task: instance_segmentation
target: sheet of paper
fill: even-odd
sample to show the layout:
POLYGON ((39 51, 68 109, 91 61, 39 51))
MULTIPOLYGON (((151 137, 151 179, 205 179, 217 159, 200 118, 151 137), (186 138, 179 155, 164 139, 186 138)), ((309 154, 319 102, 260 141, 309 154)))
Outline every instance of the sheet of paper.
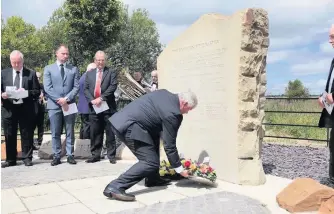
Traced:
POLYGON ((16 98, 19 99, 25 98, 28 97, 28 91, 26 90, 22 91, 16 91, 16 98))
POLYGON ((28 91, 26 90, 16 90, 16 87, 14 86, 10 86, 8 87, 7 85, 6 90, 6 91, 8 98, 15 99, 20 99, 28 97, 28 91))
POLYGON ((327 93, 328 92, 324 92, 322 95, 322 100, 325 107, 325 108, 329 114, 331 114, 333 110, 334 104, 330 104, 326 101, 327 93))
POLYGON ((94 110, 96 113, 97 114, 98 114, 105 111, 109 109, 109 107, 107 103, 105 102, 107 101, 102 101, 100 106, 98 107, 95 105, 93 105, 94 110))
POLYGON ((66 112, 62 106, 62 110, 64 115, 65 116, 77 113, 78 111, 76 103, 73 103, 68 105, 68 109, 66 112))

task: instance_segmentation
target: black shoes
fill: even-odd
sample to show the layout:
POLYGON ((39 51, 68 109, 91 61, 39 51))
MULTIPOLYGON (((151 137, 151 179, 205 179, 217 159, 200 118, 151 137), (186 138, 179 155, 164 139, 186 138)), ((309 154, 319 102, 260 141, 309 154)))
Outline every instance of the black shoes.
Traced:
POLYGON ((85 161, 88 163, 94 163, 100 161, 100 158, 98 157, 92 157, 88 159, 85 161))
POLYGON ((1 168, 12 167, 10 166, 15 166, 18 164, 15 162, 5 162, 1 164, 1 168))
POLYGON ((51 166, 55 166, 61 164, 60 158, 53 158, 52 163, 51 161, 51 166))
POLYGON ((112 164, 116 164, 116 159, 111 159, 108 161, 112 164))
POLYGON ((67 161, 69 164, 74 164, 72 165, 76 164, 77 164, 77 163, 74 158, 73 156, 68 156, 67 161))
POLYGON ((160 186, 164 186, 169 185, 171 181, 170 179, 162 178, 159 177, 159 178, 152 180, 154 179, 151 179, 145 178, 145 186, 148 187, 160 186))
POLYGON ((23 163, 26 165, 24 166, 33 166, 32 160, 28 159, 24 160, 23 159, 23 163))
POLYGON ((108 184, 103 192, 103 193, 106 197, 111 198, 118 200, 125 201, 133 201, 135 200, 135 196, 130 194, 125 193, 125 191, 124 190, 120 190, 113 187, 109 184, 108 184))

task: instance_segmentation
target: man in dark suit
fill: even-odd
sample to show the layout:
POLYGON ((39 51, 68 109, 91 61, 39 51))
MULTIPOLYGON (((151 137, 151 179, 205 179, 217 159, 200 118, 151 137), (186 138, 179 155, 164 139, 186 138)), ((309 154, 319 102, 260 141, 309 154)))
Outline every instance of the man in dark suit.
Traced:
MULTIPOLYGON (((319 122, 318 126, 321 128, 331 128, 329 147, 330 154, 329 173, 329 178, 330 182, 334 184, 334 128, 334 113, 333 111, 330 115, 324 107, 324 105, 321 97, 319 97, 318 102, 319 104, 323 109, 319 122)), ((333 71, 334 67, 334 57, 333 59, 330 68, 325 90, 327 94, 326 99, 327 103, 332 104, 334 103, 333 99, 334 87, 333 81, 334 77, 333 71)), ((333 24, 330 30, 329 35, 329 42, 332 46, 334 49, 334 24, 333 24)))
POLYGON ((97 68, 91 71, 86 74, 85 87, 84 92, 90 107, 90 113, 89 117, 90 125, 90 129, 91 149, 92 157, 85 162, 92 163, 100 161, 103 142, 104 129, 106 133, 106 138, 107 156, 111 164, 116 164, 116 143, 115 136, 112 131, 110 127, 110 123, 108 120, 112 114, 116 113, 116 105, 114 93, 117 87, 117 76, 116 72, 105 66, 106 56, 103 51, 97 51, 95 55, 95 63, 97 68), (109 109, 104 111, 97 114, 92 106, 101 107, 103 101, 107 103, 109 109))
POLYGON ((16 165, 17 151, 17 130, 19 125, 21 137, 22 155, 22 160, 26 166, 32 166, 33 140, 33 124, 35 112, 34 99, 38 98, 40 89, 36 74, 35 72, 23 67, 23 55, 20 51, 14 50, 10 55, 10 59, 12 68, 8 68, 1 71, 1 84, 2 116, 4 129, 6 148, 6 162, 2 163, 2 168, 16 165), (16 87, 17 90, 24 91, 28 91, 28 97, 20 99, 11 99, 6 88, 9 87, 16 87))
POLYGON ((135 196, 125 193, 126 190, 140 181, 144 178, 146 187, 165 185, 171 181, 160 178, 159 174, 160 156, 159 152, 160 144, 160 132, 162 132, 162 137, 166 154, 171 165, 175 171, 185 177, 188 176, 187 171, 184 170, 181 164, 179 155, 176 144, 177 133, 183 119, 183 115, 197 106, 197 98, 195 94, 190 91, 178 94, 174 94, 164 89, 161 89, 144 95, 127 105, 119 112, 113 115, 110 119, 113 132, 124 142, 137 158, 139 161, 127 171, 118 178, 107 185, 104 191, 105 196, 127 201, 135 200, 135 196))
POLYGON ((42 75, 38 72, 36 72, 37 77, 40 85, 40 96, 35 100, 36 112, 35 125, 34 130, 35 130, 37 126, 38 135, 37 140, 37 145, 34 146, 39 146, 42 144, 44 131, 44 124, 45 106, 45 96, 44 87, 40 80, 41 76, 42 75))

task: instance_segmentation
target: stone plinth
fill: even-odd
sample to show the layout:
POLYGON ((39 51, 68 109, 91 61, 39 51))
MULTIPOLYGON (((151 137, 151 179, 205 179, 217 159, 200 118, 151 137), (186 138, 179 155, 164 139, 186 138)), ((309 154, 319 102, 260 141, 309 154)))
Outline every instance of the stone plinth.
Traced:
POLYGON ((166 89, 176 93, 190 89, 197 94, 199 101, 197 108, 184 117, 183 123, 179 131, 177 142, 178 149, 188 158, 197 159, 202 152, 206 152, 210 157, 212 166, 216 168, 218 178, 232 183, 256 185, 266 183, 260 153, 264 130, 262 123, 264 116, 264 108, 266 85, 266 58, 269 44, 268 23, 268 13, 261 9, 248 9, 236 13, 231 16, 225 16, 218 14, 206 14, 202 16, 186 30, 169 44, 159 56, 157 65, 159 74, 159 88, 166 89))

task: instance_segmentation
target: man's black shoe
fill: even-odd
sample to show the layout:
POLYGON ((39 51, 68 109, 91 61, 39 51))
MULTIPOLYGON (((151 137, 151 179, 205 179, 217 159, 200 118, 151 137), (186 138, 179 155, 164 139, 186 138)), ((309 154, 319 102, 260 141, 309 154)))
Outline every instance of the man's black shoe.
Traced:
POLYGON ((26 165, 24 166, 33 166, 32 160, 28 159, 24 160, 23 159, 23 163, 26 165))
POLYGON ((135 200, 135 196, 130 194, 125 193, 125 191, 124 190, 120 190, 113 187, 109 184, 108 184, 103 192, 103 193, 106 197, 111 198, 118 200, 125 201, 133 201, 135 200))
POLYGON ((116 164, 116 159, 111 159, 109 160, 111 164, 116 164))
POLYGON ((67 162, 70 164, 77 164, 77 163, 74 158, 73 156, 68 156, 67 158, 67 162))
POLYGON ((51 166, 55 166, 61 164, 60 158, 54 158, 51 163, 51 166))
POLYGON ((171 181, 170 179, 163 178, 159 178, 152 180, 154 179, 145 178, 145 186, 147 187, 160 186, 164 186, 169 185, 171 181))
POLYGON ((16 162, 5 162, 1 164, 1 168, 4 168, 12 166, 16 166, 17 165, 16 162))
POLYGON ((92 157, 88 159, 85 161, 88 163, 94 163, 100 161, 100 158, 92 157))

